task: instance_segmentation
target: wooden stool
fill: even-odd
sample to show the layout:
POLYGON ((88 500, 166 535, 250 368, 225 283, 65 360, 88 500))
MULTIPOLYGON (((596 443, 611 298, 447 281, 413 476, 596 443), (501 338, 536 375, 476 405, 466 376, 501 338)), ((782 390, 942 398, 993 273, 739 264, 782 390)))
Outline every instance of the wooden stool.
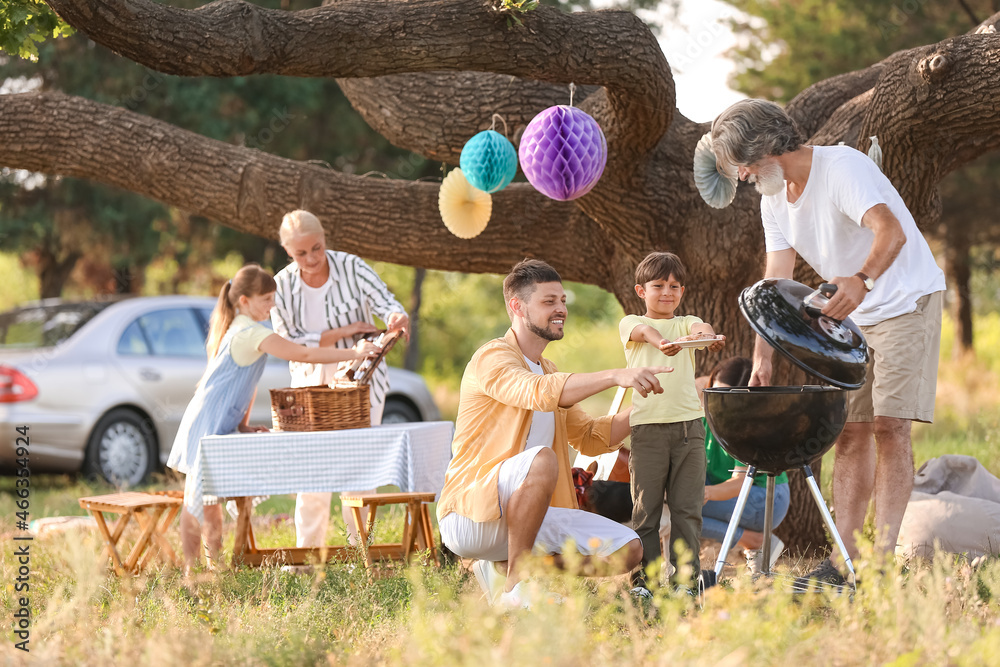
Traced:
POLYGON ((136 574, 142 570, 155 553, 160 552, 166 560, 175 565, 179 564, 178 558, 165 537, 166 532, 183 505, 183 498, 170 495, 133 492, 79 498, 79 505, 92 514, 105 541, 106 553, 111 559, 116 573, 120 576, 124 573, 136 574), (138 525, 140 533, 123 563, 117 545, 133 517, 138 525), (112 531, 105 520, 104 513, 121 514, 112 531))
POLYGON ((431 558, 436 562, 436 547, 428 507, 435 499, 435 493, 404 492, 398 493, 360 493, 346 492, 339 495, 343 506, 351 507, 361 546, 364 551, 367 566, 370 572, 374 564, 372 552, 376 552, 381 558, 398 559, 408 561, 416 543, 419 550, 430 549, 431 558), (367 544, 374 526, 377 507, 392 504, 406 504, 406 511, 402 539, 401 543, 367 544), (369 507, 369 516, 366 528, 361 517, 361 507, 369 507))

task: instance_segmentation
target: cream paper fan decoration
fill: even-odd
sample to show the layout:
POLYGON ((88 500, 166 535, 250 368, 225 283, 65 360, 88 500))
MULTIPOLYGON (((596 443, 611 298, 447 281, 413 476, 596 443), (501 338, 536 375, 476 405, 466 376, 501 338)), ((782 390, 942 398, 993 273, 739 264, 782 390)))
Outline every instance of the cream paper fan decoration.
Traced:
POLYGON ((716 156, 712 149, 711 133, 706 133, 699 141, 695 149, 693 164, 694 180, 700 195, 709 206, 720 209, 728 206, 734 199, 737 187, 738 179, 734 169, 731 174, 723 174, 718 168, 716 156))
POLYGON ((447 174, 441 185, 439 195, 439 210, 443 221, 450 232, 461 239, 471 239, 480 234, 486 227, 492 212, 492 195, 475 188, 468 182, 461 169, 457 168, 447 174))

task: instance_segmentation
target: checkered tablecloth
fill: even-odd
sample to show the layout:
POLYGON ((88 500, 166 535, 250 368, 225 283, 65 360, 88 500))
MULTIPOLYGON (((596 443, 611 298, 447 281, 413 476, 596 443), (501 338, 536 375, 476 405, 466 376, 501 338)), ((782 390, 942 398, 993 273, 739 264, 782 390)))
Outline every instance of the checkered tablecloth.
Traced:
POLYGON ((185 508, 202 521, 202 496, 206 494, 221 497, 259 496, 304 492, 333 492, 365 490, 387 485, 396 485, 403 491, 440 493, 451 456, 451 444, 454 427, 453 422, 419 422, 378 426, 370 428, 317 432, 279 432, 202 437, 199 454, 189 474, 185 488, 185 508))

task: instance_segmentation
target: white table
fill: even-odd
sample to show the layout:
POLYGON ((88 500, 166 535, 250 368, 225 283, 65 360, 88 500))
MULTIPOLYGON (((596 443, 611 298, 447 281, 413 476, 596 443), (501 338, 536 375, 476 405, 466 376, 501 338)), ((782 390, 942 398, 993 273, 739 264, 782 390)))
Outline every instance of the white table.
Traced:
POLYGON ((405 491, 439 493, 444 483, 446 469, 451 457, 451 444, 454 427, 453 422, 418 422, 345 430, 316 432, 278 432, 202 437, 198 457, 189 474, 190 479, 185 489, 185 508, 200 518, 202 494, 235 499, 240 510, 233 556, 234 563, 259 564, 268 558, 288 563, 305 563, 311 558, 326 560, 348 555, 336 546, 315 549, 256 549, 250 525, 251 497, 303 492, 344 492, 394 485, 405 491))

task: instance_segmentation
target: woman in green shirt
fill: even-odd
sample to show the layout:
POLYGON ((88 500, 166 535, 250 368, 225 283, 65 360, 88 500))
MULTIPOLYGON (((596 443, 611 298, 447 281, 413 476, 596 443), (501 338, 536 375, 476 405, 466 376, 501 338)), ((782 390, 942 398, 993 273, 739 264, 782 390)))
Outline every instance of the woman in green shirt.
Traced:
MULTIPOLYGON (((705 502, 703 509, 702 537, 722 542, 735 508, 737 497, 746 475, 747 466, 731 457, 722 447, 706 424, 706 438, 705 442, 707 466, 706 472, 705 502)), ((766 475, 760 475, 754 480, 736 534, 736 543, 743 547, 749 565, 756 573, 764 570, 760 552, 762 546, 766 495, 766 475)), ((719 363, 709 377, 708 387, 746 386, 751 374, 752 362, 744 357, 732 357, 719 363)), ((773 518, 773 527, 777 527, 787 514, 790 498, 787 474, 783 473, 776 478, 773 518)), ((783 542, 772 534, 770 557, 767 570, 769 571, 784 548, 783 542)))

